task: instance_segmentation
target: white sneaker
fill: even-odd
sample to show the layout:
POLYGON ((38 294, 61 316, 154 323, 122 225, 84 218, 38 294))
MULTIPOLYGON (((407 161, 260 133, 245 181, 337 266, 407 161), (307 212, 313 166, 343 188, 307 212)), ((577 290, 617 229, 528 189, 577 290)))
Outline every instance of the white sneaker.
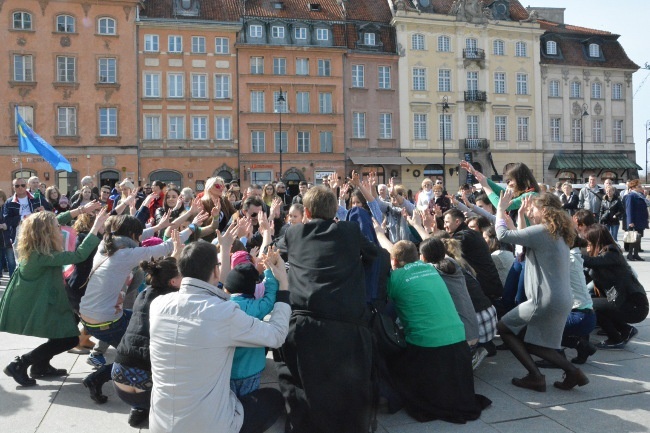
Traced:
POLYGON ((482 347, 478 347, 474 352, 472 358, 472 367, 474 371, 481 363, 487 355, 488 353, 486 349, 482 347))

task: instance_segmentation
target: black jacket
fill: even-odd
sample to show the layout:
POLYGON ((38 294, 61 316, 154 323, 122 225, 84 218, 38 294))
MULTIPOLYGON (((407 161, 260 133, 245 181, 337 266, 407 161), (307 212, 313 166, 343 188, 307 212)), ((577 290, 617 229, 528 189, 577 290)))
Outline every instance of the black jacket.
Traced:
POLYGON ((618 197, 615 197, 610 200, 606 197, 602 200, 600 209, 599 222, 600 224, 609 225, 618 225, 625 216, 625 210, 622 199, 618 197))
POLYGON ((560 197, 562 204, 563 209, 565 209, 571 216, 578 210, 579 200, 578 194, 572 191, 568 198, 563 192, 560 197))

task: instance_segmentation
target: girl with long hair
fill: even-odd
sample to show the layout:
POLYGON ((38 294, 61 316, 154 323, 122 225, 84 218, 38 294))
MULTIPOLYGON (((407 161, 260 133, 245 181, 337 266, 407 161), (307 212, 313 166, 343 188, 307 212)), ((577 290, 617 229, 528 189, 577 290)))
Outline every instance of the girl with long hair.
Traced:
POLYGON ((159 223, 166 213, 171 211, 170 216, 170 221, 174 221, 178 217, 185 211, 181 198, 180 191, 175 188, 168 188, 164 195, 163 205, 157 208, 155 212, 155 225, 160 224, 159 223))
MULTIPOLYGON (((223 178, 217 176, 209 178, 206 182, 202 199, 203 210, 212 216, 203 222, 203 227, 212 225, 214 218, 218 218, 218 230, 223 231, 232 215, 237 212, 225 194, 225 182, 223 178)), ((205 240, 210 241, 214 239, 215 235, 205 237, 205 240)))
POLYGON ((275 198, 279 198, 272 183, 267 183, 266 185, 265 183, 263 190, 262 199, 267 206, 271 207, 272 204, 275 198))

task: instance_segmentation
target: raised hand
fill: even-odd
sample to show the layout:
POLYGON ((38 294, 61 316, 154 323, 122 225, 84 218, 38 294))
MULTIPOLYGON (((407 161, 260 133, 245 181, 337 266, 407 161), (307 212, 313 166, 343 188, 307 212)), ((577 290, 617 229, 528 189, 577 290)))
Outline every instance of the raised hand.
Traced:
POLYGON ((203 208, 202 202, 202 198, 197 197, 191 201, 191 206, 189 211, 195 214, 199 213, 203 208))
POLYGON ((93 200, 92 202, 88 203, 82 207, 82 212, 85 213, 91 213, 97 210, 102 208, 102 204, 97 200, 93 200))
POLYGON ((184 245, 181 240, 179 230, 175 229, 172 229, 170 233, 170 238, 172 239, 174 248, 171 256, 176 258, 180 258, 180 255, 184 247, 184 245))
POLYGON ((226 230, 223 234, 219 231, 216 232, 219 245, 221 245, 222 251, 229 251, 236 237, 238 226, 237 224, 233 223, 226 230))
POLYGON ((350 179, 350 183, 353 185, 358 187, 360 183, 360 177, 359 173, 353 170, 351 174, 352 174, 352 178, 350 179))
POLYGON ((513 191, 509 188, 507 188, 504 193, 502 190, 500 197, 497 207, 497 209, 505 212, 510 205, 512 201, 513 195, 513 191))
POLYGON ((207 212, 203 211, 201 212, 193 218, 192 223, 198 226, 199 226, 210 216, 207 212))
POLYGON ((338 176, 336 172, 335 172, 330 175, 330 186, 332 190, 336 189, 339 185, 338 176))
POLYGON ((91 233, 96 234, 103 233, 105 221, 107 220, 110 214, 104 206, 99 212, 95 218, 95 220, 91 229, 91 233))

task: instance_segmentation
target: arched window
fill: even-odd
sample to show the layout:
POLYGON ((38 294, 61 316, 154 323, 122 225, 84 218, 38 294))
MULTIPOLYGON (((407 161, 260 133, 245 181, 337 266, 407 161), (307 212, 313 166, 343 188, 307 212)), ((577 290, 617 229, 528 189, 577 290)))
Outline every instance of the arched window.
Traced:
POLYGON ((159 180, 165 183, 165 184, 174 183, 177 187, 182 188, 182 176, 180 172, 169 170, 159 170, 152 172, 149 176, 149 182, 152 182, 156 180, 159 180))
POLYGON ((67 15, 58 15, 56 19, 56 31, 64 33, 75 33, 75 20, 73 16, 67 15))
POLYGON ((412 35, 412 50, 424 50, 425 48, 425 40, 424 35, 420 34, 416 34, 412 35))
POLYGON ((114 188, 115 184, 119 182, 120 176, 119 172, 115 170, 105 170, 100 173, 99 177, 100 181, 99 182, 99 187, 107 185, 111 187, 111 189, 114 188))
POLYGON ((26 12, 19 11, 13 13, 13 30, 32 30, 32 17, 30 13, 26 12))
POLYGON ((62 195, 67 195, 69 192, 71 196, 77 189, 79 185, 78 180, 78 175, 79 175, 77 171, 67 172, 62 170, 56 172, 56 176, 55 181, 57 187, 62 195))
POLYGON ((116 22, 113 18, 104 17, 103 18, 99 18, 98 23, 98 34, 103 35, 116 35, 116 22))
POLYGON ((232 181, 233 180, 233 176, 231 172, 227 170, 222 170, 217 173, 217 176, 223 178, 225 183, 228 183, 232 181))
POLYGON ((549 55, 557 55, 557 43, 554 41, 547 41, 546 44, 546 54, 549 55))
POLYGON ((33 176, 37 176, 37 171, 26 168, 21 169, 23 170, 17 170, 13 172, 12 171, 12 175, 11 179, 21 178, 25 180, 26 180, 33 176))

